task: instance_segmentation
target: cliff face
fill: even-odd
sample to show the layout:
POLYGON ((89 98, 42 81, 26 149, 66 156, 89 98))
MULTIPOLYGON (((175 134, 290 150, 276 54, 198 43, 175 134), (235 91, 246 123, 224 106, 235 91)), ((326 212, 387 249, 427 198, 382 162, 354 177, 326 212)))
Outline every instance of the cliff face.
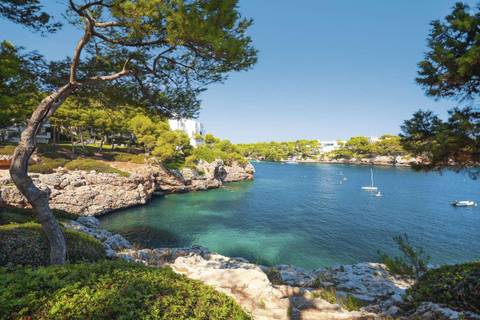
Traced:
MULTIPOLYGON (((96 216, 120 209, 145 204, 154 193, 162 194, 203 190, 221 187, 225 182, 229 182, 253 179, 254 168, 249 164, 243 167, 236 164, 227 167, 222 161, 218 160, 211 163, 201 162, 196 169, 169 170, 159 166, 145 165, 136 165, 127 169, 132 174, 128 178, 119 176, 114 174, 98 173, 94 171, 69 171, 61 168, 52 174, 31 174, 32 179, 38 187, 49 192, 50 196, 50 205, 52 209, 59 210, 81 216, 96 216)), ((3 171, 0 177, 0 207, 30 208, 30 206, 11 181, 7 171, 3 171)))

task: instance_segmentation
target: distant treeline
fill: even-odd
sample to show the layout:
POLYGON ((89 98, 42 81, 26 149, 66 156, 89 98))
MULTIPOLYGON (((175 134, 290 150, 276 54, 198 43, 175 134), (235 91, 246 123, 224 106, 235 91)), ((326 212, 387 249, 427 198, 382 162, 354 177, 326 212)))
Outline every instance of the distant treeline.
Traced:
POLYGON ((360 136, 353 137, 345 142, 339 142, 340 148, 334 151, 323 154, 318 140, 299 140, 291 142, 266 142, 246 144, 237 144, 238 149, 242 155, 248 158, 253 159, 273 161, 278 161, 290 159, 298 159, 302 160, 313 159, 340 159, 363 158, 379 156, 402 156, 407 154, 401 143, 401 137, 392 135, 383 135, 376 141, 371 141, 368 137, 360 136))

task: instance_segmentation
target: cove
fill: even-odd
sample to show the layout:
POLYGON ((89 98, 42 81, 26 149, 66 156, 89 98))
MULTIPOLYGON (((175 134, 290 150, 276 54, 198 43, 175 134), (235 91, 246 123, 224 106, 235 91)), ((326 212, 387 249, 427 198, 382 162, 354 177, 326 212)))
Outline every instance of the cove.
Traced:
POLYGON ((480 208, 454 208, 449 202, 456 199, 480 200, 480 184, 461 173, 445 172, 441 174, 416 172, 407 168, 374 167, 375 184, 381 189, 383 197, 376 197, 371 193, 362 191, 361 187, 370 183, 370 167, 330 164, 308 164, 288 165, 263 162, 254 164, 256 169, 255 180, 229 184, 221 189, 183 194, 175 194, 154 198, 148 205, 120 211, 101 218, 102 227, 123 234, 127 239, 144 247, 172 247, 200 245, 224 255, 245 257, 253 262, 270 265, 281 264, 290 264, 310 269, 326 266, 378 260, 378 250, 392 254, 399 254, 391 237, 406 232, 412 243, 421 246, 432 258, 434 264, 455 263, 480 259, 480 208))

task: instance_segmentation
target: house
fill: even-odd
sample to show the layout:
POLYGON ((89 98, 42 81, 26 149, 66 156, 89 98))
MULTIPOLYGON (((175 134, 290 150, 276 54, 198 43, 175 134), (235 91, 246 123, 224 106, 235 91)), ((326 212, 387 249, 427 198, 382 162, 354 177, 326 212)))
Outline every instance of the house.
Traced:
POLYGON ((202 124, 198 121, 191 119, 169 119, 168 122, 171 130, 180 130, 186 133, 190 139, 190 144, 194 147, 196 147, 202 143, 202 140, 196 138, 200 135, 204 135, 204 128, 202 124))
POLYGON ((335 141, 337 140, 325 141, 319 140, 318 139, 320 152, 321 154, 331 152, 336 150, 343 146, 345 142, 343 141, 335 141))
MULTIPOLYGON (((20 135, 25 128, 26 127, 17 125, 1 129, 0 130, 0 142, 7 142, 18 143, 20 139, 20 135)), ((36 137, 36 143, 47 143, 51 140, 51 135, 50 131, 51 125, 47 120, 40 127, 36 137)))

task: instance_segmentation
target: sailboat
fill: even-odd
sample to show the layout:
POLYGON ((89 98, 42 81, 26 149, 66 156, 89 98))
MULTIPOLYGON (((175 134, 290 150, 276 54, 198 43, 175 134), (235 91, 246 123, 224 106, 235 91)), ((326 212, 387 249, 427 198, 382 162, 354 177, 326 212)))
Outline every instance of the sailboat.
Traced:
POLYGON ((373 174, 373 170, 371 167, 371 185, 369 186, 364 186, 363 185, 362 190, 369 191, 377 191, 378 189, 378 187, 375 187, 374 184, 373 174))

